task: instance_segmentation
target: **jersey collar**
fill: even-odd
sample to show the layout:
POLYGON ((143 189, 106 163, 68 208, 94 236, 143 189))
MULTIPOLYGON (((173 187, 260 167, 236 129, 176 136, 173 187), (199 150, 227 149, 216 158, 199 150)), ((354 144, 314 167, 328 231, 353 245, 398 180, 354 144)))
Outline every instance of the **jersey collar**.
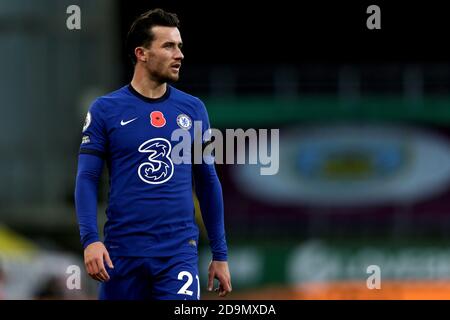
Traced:
POLYGON ((165 93, 160 97, 158 98, 150 98, 145 96, 141 94, 132 87, 131 82, 127 87, 130 92, 138 98, 146 102, 153 103, 162 102, 166 100, 167 100, 170 95, 170 85, 167 84, 165 93))

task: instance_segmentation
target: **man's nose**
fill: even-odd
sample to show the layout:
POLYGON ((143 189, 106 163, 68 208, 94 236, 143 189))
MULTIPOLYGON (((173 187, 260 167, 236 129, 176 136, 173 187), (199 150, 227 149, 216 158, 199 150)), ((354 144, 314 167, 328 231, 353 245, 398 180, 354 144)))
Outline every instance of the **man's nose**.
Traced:
POLYGON ((184 59, 184 56, 181 50, 182 49, 178 49, 175 55, 175 59, 180 60, 184 59))

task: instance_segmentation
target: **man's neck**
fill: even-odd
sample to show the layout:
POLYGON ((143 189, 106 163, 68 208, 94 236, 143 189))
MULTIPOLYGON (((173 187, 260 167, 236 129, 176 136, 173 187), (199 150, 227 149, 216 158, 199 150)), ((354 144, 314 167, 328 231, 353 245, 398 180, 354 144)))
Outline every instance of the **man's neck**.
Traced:
POLYGON ((167 89, 167 83, 160 83, 153 80, 143 73, 143 71, 139 72, 136 67, 136 69, 131 82, 131 86, 139 93, 144 96, 149 98, 156 99, 162 97, 165 93, 167 89))

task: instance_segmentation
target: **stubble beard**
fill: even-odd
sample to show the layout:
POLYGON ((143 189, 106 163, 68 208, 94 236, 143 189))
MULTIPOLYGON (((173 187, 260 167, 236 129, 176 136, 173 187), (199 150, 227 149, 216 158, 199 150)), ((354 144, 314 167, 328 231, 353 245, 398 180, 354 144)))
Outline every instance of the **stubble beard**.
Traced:
POLYGON ((151 78, 159 83, 173 82, 177 82, 179 79, 179 71, 177 74, 173 74, 169 71, 168 70, 166 74, 160 72, 150 73, 150 78, 151 78))

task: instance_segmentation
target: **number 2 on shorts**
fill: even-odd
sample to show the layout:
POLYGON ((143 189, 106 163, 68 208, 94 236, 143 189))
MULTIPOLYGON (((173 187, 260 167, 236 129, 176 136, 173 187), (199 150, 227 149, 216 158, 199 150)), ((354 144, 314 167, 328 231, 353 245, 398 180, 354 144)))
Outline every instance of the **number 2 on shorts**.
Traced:
MULTIPOLYGON (((187 271, 181 271, 178 275, 178 280, 182 280, 186 277, 187 277, 187 281, 186 282, 180 289, 177 293, 178 294, 183 294, 191 296, 193 295, 193 291, 189 290, 188 289, 192 283, 193 281, 193 277, 191 273, 187 271)), ((200 291, 200 286, 199 279, 198 275, 196 275, 197 285, 198 288, 197 293, 197 299, 199 299, 200 291)))

